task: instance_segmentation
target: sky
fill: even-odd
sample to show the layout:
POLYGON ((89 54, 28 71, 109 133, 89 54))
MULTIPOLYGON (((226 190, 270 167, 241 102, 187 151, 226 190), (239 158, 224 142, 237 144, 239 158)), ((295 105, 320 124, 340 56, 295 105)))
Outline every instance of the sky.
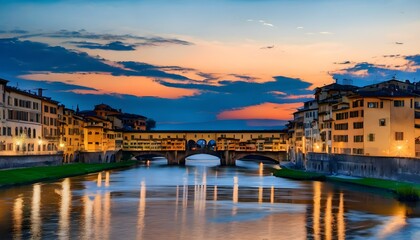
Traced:
POLYGON ((71 109, 90 110, 97 104, 105 103, 124 112, 139 114, 154 119, 161 130, 202 130, 281 129, 293 116, 293 112, 303 106, 302 102, 313 99, 314 88, 337 82, 362 86, 392 79, 420 82, 420 1, 414 0, 238 0, 178 0, 89 0, 0 0, 0 78, 10 80, 9 85, 25 90, 46 89, 43 93, 71 109))

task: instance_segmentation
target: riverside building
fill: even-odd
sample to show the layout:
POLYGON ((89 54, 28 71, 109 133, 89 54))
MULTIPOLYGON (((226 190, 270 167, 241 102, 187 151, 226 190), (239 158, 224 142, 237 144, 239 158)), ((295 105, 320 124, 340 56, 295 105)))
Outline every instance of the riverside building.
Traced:
POLYGON ((289 156, 291 160, 303 163, 307 154, 312 152, 351 155, 357 155, 387 157, 420 157, 420 97, 417 84, 392 79, 387 81, 359 88, 351 85, 341 85, 336 83, 315 89, 315 100, 305 102, 304 107, 294 113, 294 120, 289 123, 289 156))

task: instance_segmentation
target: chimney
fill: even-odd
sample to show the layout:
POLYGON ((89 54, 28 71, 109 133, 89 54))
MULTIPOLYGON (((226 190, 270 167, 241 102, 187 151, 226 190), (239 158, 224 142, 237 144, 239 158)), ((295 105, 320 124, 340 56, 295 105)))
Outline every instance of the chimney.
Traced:
POLYGON ((43 89, 41 88, 36 89, 38 90, 38 96, 42 97, 43 93, 43 89))

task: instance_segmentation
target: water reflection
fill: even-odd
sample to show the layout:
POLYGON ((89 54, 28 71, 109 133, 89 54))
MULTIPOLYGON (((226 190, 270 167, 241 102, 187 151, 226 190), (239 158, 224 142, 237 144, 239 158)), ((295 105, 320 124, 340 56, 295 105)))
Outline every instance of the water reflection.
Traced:
POLYGON ((145 229, 145 220, 146 200, 146 184, 144 180, 141 182, 140 193, 139 203, 138 212, 137 233, 137 237, 138 235, 139 239, 143 239, 143 233, 145 229))
POLYGON ((13 229, 14 234, 13 238, 16 239, 21 239, 22 237, 22 231, 23 211, 23 199, 21 195, 17 198, 16 198, 14 203, 13 210, 13 229))
POLYGON ((71 196, 71 191, 70 180, 71 179, 67 178, 62 181, 62 187, 60 192, 59 193, 61 196, 59 216, 59 230, 58 234, 60 239, 69 239, 70 223, 70 218, 71 196))
POLYGON ((41 239, 41 228, 42 222, 40 213, 41 205, 41 185, 39 184, 34 184, 33 187, 33 192, 31 210, 31 231, 32 235, 31 238, 34 239, 41 239))
POLYGON ((337 221, 338 237, 339 240, 343 240, 346 238, 345 231, 346 225, 345 227, 344 209, 344 193, 341 192, 340 195, 339 201, 339 205, 337 217, 337 221))
POLYGON ((313 188, 314 192, 313 199, 313 237, 315 240, 320 239, 320 224, 321 200, 321 183, 317 181, 316 180, 313 184, 313 188))
POLYGON ((238 168, 227 167, 203 166, 196 162, 196 166, 177 167, 160 165, 153 163, 149 166, 143 166, 125 171, 97 173, 85 176, 65 179, 52 183, 45 183, 6 189, 0 189, 0 239, 19 239, 23 238, 44 239, 203 239, 313 239, 358 239, 362 238, 379 239, 416 239, 420 225, 420 210, 418 206, 409 206, 400 203, 383 193, 362 192, 347 186, 338 186, 323 182, 298 182, 270 176, 268 172, 261 174, 261 164, 253 163, 244 163, 238 168))

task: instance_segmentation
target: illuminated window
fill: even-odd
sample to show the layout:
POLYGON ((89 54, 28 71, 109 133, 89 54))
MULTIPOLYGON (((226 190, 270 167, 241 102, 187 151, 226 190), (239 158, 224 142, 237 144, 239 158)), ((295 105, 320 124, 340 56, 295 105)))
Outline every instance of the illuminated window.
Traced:
POLYGON ((403 132, 395 132, 395 140, 400 141, 404 140, 403 132))

